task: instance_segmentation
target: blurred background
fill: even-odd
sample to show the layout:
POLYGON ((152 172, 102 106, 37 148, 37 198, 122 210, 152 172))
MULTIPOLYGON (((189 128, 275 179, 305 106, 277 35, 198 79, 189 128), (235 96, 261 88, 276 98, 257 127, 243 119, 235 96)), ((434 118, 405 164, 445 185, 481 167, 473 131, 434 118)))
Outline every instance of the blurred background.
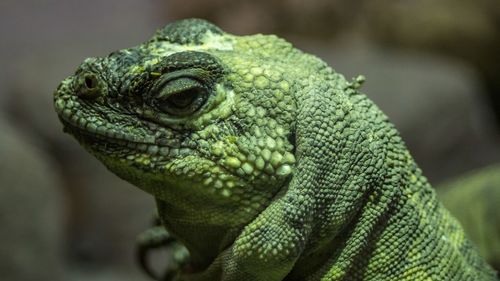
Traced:
POLYGON ((63 133, 52 106, 52 93, 60 81, 72 73, 83 59, 90 56, 104 56, 112 51, 136 45, 148 39, 156 29, 174 20, 189 17, 206 18, 233 34, 273 33, 290 41, 297 47, 317 55, 348 77, 362 74, 368 77, 363 89, 394 122, 423 171, 435 187, 445 186, 440 192, 446 204, 458 216, 493 264, 500 253, 500 221, 497 209, 500 199, 500 158, 500 2, 496 0, 382 0, 378 1, 358 0, 168 0, 164 1, 100 0, 2 0, 0 5, 0 275, 2 280, 148 280, 134 263, 133 250, 135 236, 150 225, 155 203, 150 196, 114 176, 63 133))

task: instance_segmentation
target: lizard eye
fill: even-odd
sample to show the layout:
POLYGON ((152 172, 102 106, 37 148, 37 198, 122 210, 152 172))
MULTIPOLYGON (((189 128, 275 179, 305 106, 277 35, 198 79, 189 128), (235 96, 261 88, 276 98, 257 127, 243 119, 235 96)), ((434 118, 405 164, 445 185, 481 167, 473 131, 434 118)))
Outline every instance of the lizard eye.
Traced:
POLYGON ((176 116, 181 116, 179 117, 190 115, 199 110, 205 103, 208 96, 208 92, 204 85, 198 81, 191 78, 182 77, 174 80, 167 81, 159 91, 156 97, 156 102, 159 110, 165 113, 176 116))

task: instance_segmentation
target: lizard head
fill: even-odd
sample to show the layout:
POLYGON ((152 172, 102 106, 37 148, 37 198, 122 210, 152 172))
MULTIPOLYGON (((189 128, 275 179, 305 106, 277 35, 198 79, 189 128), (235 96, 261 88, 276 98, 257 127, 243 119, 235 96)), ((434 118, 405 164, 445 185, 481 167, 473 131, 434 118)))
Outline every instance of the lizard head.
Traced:
POLYGON ((160 199, 169 202, 179 201, 202 202, 205 207, 211 201, 214 205, 255 214, 277 193, 291 175, 295 163, 293 140, 294 113, 293 82, 298 80, 290 66, 299 62, 288 59, 289 52, 298 52, 287 42, 274 36, 233 36, 204 21, 195 19, 175 22, 159 30, 150 40, 139 46, 114 52, 107 57, 86 59, 71 76, 62 81, 54 95, 54 105, 66 131, 74 137, 114 173, 160 199))

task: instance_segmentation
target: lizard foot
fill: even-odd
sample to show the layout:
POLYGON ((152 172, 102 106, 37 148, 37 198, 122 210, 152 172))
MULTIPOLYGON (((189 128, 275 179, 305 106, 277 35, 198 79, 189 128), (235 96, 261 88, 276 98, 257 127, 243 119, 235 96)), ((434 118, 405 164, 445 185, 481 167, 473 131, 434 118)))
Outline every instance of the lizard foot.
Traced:
POLYGON ((154 280, 163 281, 173 281, 180 271, 181 268, 188 263, 189 258, 189 254, 186 248, 178 242, 165 230, 163 226, 155 226, 143 232, 137 237, 136 248, 136 256, 141 269, 154 280), (156 273, 148 262, 148 258, 151 252, 161 248, 166 248, 169 254, 169 266, 164 270, 163 274, 156 273))

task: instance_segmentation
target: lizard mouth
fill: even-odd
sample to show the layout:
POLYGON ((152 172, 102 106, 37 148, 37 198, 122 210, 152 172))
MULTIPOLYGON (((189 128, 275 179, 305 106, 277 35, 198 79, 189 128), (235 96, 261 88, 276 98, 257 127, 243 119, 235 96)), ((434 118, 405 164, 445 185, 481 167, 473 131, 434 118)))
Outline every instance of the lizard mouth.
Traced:
POLYGON ((125 138, 117 137, 114 136, 113 131, 106 131, 102 130, 98 133, 93 130, 92 131, 87 128, 83 128, 68 121, 60 118, 64 126, 63 130, 76 138, 80 142, 86 145, 97 148, 105 148, 109 152, 123 151, 128 152, 134 151, 139 152, 145 152, 159 150, 159 147, 153 144, 131 141, 125 138))
MULTIPOLYGON (((168 158, 174 158, 195 153, 193 149, 181 147, 179 141, 160 136, 155 137, 159 132, 152 132, 133 131, 132 126, 114 124, 111 122, 101 117, 101 114, 94 112, 84 114, 83 110, 73 108, 66 106, 72 102, 58 100, 57 98, 55 105, 59 118, 63 124, 65 132, 75 137, 80 143, 94 151, 110 154, 136 154, 140 153, 166 160, 168 158)), ((85 111, 92 110, 87 108, 85 111)))

